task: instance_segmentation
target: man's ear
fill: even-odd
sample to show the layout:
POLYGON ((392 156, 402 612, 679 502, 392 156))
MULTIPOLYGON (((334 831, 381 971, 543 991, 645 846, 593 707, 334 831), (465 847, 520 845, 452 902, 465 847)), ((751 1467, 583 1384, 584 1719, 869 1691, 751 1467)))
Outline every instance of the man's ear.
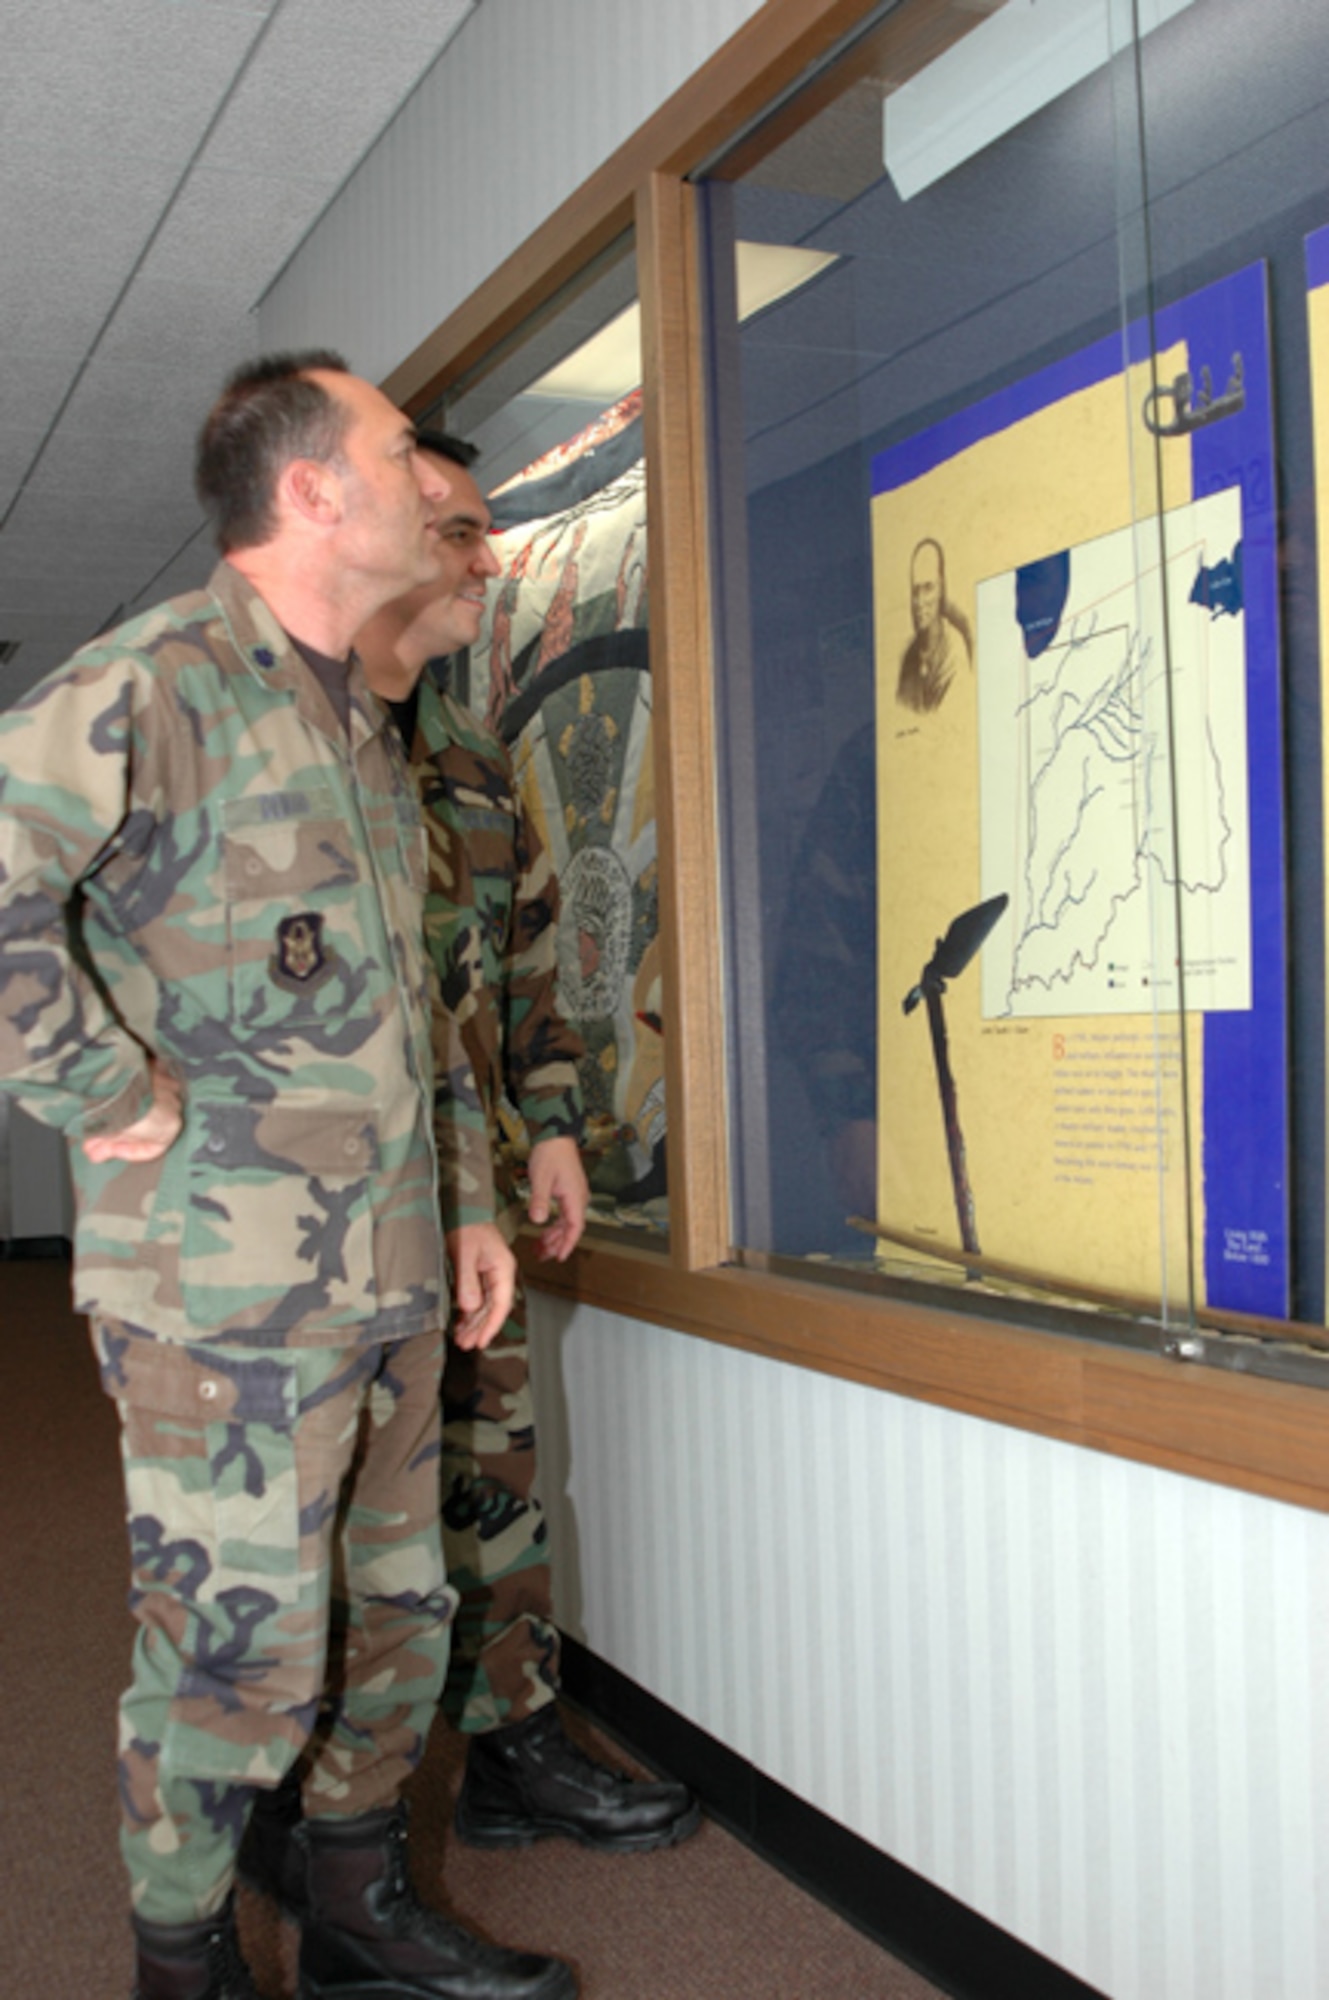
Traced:
POLYGON ((278 481, 279 494, 287 506, 300 518, 318 526, 333 526, 340 520, 343 500, 341 481, 331 465, 310 459, 296 459, 286 466, 278 481))

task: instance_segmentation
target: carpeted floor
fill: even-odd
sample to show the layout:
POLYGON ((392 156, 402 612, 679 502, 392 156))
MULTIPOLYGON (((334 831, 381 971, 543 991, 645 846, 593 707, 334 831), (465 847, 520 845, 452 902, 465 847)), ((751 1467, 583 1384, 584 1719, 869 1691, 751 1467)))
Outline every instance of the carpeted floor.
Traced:
MULTIPOLYGON (((56 1262, 0 1262, 0 1853, 0 1988, 9 2000, 125 2000, 130 1988, 131 1956, 115 1834, 114 1717, 131 1643, 114 1411, 100 1392, 82 1324, 68 1310, 68 1268, 56 1262)), ((937 1990, 768 1867, 713 1822, 678 1850, 633 1857, 599 1856, 557 1839, 512 1854, 469 1851, 450 1833, 451 1805, 460 1780, 461 1745, 441 1723, 412 1789, 415 1866, 420 1888, 502 1943, 555 1951, 575 1962, 585 2000, 936 2000, 937 1990)), ((262 1899, 241 1895, 242 1936, 265 2000, 293 1996, 297 1936, 262 1899)), ((590 1726, 570 1717, 573 1731, 594 1742, 590 1726)))

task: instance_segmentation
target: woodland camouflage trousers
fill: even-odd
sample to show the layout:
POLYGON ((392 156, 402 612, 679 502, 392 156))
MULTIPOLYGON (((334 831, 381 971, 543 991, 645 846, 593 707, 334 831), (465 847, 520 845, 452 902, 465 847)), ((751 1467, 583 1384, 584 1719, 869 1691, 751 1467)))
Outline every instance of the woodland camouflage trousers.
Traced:
POLYGON ((559 1638, 552 1617, 547 1525, 533 1488, 537 1467, 525 1300, 520 1284, 512 1314, 488 1350, 466 1351, 450 1346, 445 1364, 443 1402, 442 1517, 447 1573, 459 1599, 443 1706, 451 1720, 466 1733, 480 1732, 532 1715, 554 1698, 558 1686, 559 1638))
POLYGON ((131 1607, 139 1624, 131 1684, 120 1703, 121 1842, 140 1914, 175 1924, 213 1913, 225 1900, 254 1787, 273 1787, 310 1743, 304 1807, 309 1814, 354 1815, 393 1802, 423 1752, 447 1665, 453 1595, 447 1588, 440 1547, 438 1493, 440 1335, 422 1335, 384 1345, 261 1352, 239 1345, 190 1346, 158 1340, 105 1320, 92 1328, 104 1386, 120 1409, 131 1557, 131 1607))

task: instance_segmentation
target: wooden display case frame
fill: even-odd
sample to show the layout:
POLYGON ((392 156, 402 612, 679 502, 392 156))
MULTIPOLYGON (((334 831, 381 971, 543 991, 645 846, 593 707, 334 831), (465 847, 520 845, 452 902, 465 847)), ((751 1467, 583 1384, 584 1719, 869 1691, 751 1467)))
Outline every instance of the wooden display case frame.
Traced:
POLYGON ((1073 1337, 963 1311, 737 1267, 731 1261, 721 909, 717 830, 707 471, 695 192, 686 175, 727 148, 727 174, 813 113, 845 80, 828 72, 846 42, 851 75, 889 64, 894 49, 934 54, 961 30, 952 0, 905 0, 856 40, 871 7, 862 0, 771 0, 392 373, 383 387, 408 410, 419 411, 474 368, 629 227, 635 230, 643 334, 660 890, 662 985, 670 1036, 666 1083, 671 1235, 664 1250, 594 1234, 564 1267, 527 1263, 529 1281, 575 1300, 1019 1428, 1314 1509, 1329 1510, 1329 1397, 1310 1387, 1197 1365, 1102 1338, 1073 1337))

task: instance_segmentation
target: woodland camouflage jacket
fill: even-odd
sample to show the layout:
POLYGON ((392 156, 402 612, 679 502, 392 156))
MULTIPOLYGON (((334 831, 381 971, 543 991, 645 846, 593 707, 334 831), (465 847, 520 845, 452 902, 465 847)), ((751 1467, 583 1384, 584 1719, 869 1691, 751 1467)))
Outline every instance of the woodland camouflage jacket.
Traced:
POLYGON ((421 941, 425 851, 414 788, 390 725, 353 666, 349 742, 324 692, 261 598, 224 562, 207 589, 150 610, 78 654, 0 718, 0 1076, 29 1111, 77 1139, 129 1125, 150 1105, 148 1050, 183 1079, 186 1127, 160 1162, 91 1166, 76 1142, 71 1149, 78 1206, 75 1285, 78 1305, 173 1339, 236 1338, 259 1346, 313 1345, 402 1335, 438 1325, 445 1305, 431 1124, 430 977, 421 941))
MULTIPOLYGON (((422 677, 411 759, 421 789, 430 853, 425 935, 447 1007, 454 1011, 489 1126, 500 1203, 514 1199, 514 1183, 499 1136, 498 1107, 505 1099, 521 1116, 531 1143, 555 1136, 582 1137, 583 1109, 576 1064, 583 1051, 580 1039, 559 1013, 557 1002, 558 886, 550 856, 519 793, 508 751, 487 726, 439 687, 428 667, 422 677)), ((447 1124, 465 1117, 466 1106, 441 1071, 439 1082, 440 1148, 448 1152, 447 1124)), ((469 1218, 463 1176, 445 1177, 444 1212, 448 1226, 469 1218), (462 1211, 452 1209, 456 1188, 462 1188, 462 1211)))

